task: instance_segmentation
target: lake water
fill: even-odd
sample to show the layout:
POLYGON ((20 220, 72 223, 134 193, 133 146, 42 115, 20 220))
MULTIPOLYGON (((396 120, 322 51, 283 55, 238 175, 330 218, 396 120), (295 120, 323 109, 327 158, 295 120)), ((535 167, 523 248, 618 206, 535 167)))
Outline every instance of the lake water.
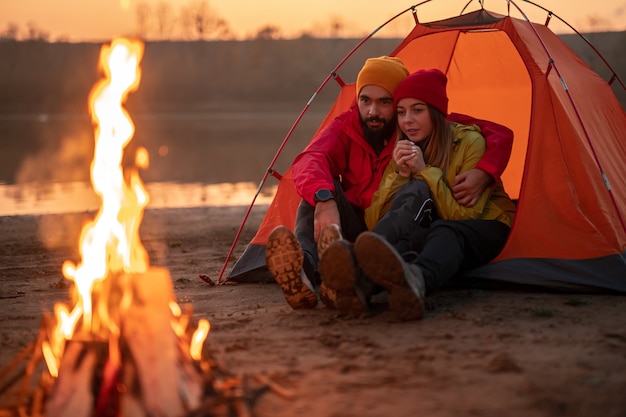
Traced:
MULTIPOLYGON (((53 214, 92 211, 99 209, 101 202, 99 198, 95 193, 90 183, 77 182, 61 183, 45 184, 24 184, 16 185, 0 184, 0 216, 53 214)), ((150 198, 148 209, 157 208, 182 208, 208 206, 249 206, 258 188, 258 184, 250 182, 211 184, 193 183, 156 182, 144 184, 150 198)), ((276 186, 266 183, 256 199, 255 204, 269 204, 275 194, 276 186)))

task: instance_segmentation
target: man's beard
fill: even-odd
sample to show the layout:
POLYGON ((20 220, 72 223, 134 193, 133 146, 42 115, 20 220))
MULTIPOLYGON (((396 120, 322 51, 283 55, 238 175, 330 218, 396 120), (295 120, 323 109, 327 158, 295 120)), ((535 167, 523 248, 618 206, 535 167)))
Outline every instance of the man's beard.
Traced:
POLYGON ((361 118, 361 123, 366 141, 374 150, 378 156, 382 151, 395 130, 395 118, 391 121, 376 117, 370 117, 365 119, 361 118), (383 122, 383 127, 376 129, 371 129, 366 123, 372 121, 383 122))

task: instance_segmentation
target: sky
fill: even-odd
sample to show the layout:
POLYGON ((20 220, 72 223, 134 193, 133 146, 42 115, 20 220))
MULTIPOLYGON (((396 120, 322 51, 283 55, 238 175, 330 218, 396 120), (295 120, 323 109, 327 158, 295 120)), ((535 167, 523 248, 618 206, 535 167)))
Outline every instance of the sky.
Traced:
MULTIPOLYGON (((130 36, 137 32, 136 8, 142 2, 153 8, 162 3, 168 3, 175 14, 182 6, 199 1, 206 1, 211 9, 228 23, 235 38, 240 39, 252 36, 263 26, 272 25, 279 28, 283 37, 297 37, 304 31, 322 33, 330 28, 330 21, 339 20, 343 26, 342 36, 360 37, 372 32, 389 19, 421 1, 378 0, 132 0, 0 0, 0 34, 6 33, 9 24, 16 24, 22 33, 30 26, 48 35, 49 41, 64 40, 75 42, 86 41, 105 41, 117 36, 130 36)), ((626 0, 532 0, 537 4, 553 12, 581 32, 601 30, 626 31, 626 0)), ((426 22, 458 15, 469 0, 433 0, 418 8, 420 21, 426 22)), ((400 18, 386 26, 381 35, 393 37, 405 36, 412 23, 410 15, 406 13, 400 18)), ((514 4, 520 7, 530 20, 543 23, 547 14, 524 0, 513 0, 514 4)), ((484 0, 485 9, 506 14, 506 0, 484 0)), ((567 33, 569 29, 553 18, 550 26, 556 33, 567 33)), ((522 17, 512 3, 511 16, 522 17)), ((479 0, 474 0, 467 10, 476 9, 479 0)))

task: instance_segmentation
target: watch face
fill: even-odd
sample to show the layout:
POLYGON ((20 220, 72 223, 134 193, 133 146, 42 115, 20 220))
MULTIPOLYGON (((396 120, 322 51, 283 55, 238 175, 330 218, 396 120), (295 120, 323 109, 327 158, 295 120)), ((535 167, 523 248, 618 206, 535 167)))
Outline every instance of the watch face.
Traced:
POLYGON ((331 190, 325 189, 320 189, 315 193, 314 200, 317 202, 322 202, 334 199, 334 195, 331 190))

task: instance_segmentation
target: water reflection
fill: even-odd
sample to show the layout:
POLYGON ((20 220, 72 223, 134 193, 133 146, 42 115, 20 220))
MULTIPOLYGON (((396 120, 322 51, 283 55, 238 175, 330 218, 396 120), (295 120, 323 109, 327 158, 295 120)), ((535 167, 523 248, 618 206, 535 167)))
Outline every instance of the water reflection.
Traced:
MULTIPOLYGON (((67 183, 31 184, 10 185, 0 183, 0 216, 52 214, 67 213, 89 211, 95 211, 100 207, 101 201, 95 193, 90 183, 76 182, 67 183)), ((250 204, 259 185, 250 182, 211 184, 195 183, 154 182, 145 184, 150 200, 149 208, 181 208, 205 206, 231 206, 242 205, 246 206, 250 204)), ((277 186, 270 186, 266 184, 256 200, 255 204, 269 204, 275 193, 277 186)))

